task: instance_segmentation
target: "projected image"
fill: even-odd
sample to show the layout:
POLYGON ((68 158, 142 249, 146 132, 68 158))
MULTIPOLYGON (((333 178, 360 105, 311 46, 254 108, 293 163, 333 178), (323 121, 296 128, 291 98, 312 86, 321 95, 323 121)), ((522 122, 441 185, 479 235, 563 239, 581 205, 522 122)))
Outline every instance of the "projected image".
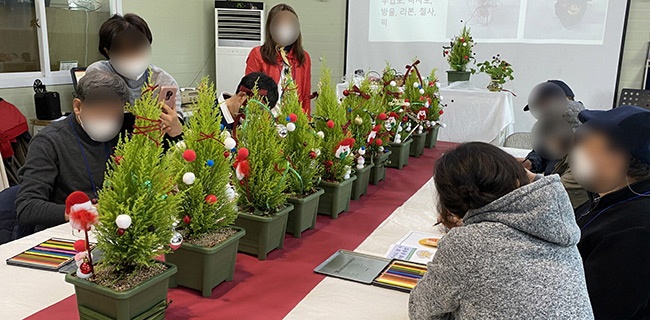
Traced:
POLYGON ((451 38, 456 34, 461 26, 460 21, 466 22, 477 39, 516 39, 519 21, 521 0, 457 0, 448 2, 447 32, 446 37, 451 38))
POLYGON ((528 0, 526 15, 524 34, 524 38, 529 39, 575 40, 587 43, 602 43, 604 34, 607 12, 608 0, 557 0, 553 1, 545 0, 528 0))

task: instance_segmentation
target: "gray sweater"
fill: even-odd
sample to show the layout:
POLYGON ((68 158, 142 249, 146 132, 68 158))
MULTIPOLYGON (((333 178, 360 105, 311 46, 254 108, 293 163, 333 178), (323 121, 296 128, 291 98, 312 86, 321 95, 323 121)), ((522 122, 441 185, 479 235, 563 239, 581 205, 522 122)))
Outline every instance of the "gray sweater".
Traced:
POLYGON ((452 229, 440 242, 438 250, 425 275, 411 293, 409 307, 410 319, 563 319, 594 319, 588 296, 582 262, 576 246, 580 238, 580 231, 576 224, 571 204, 558 175, 552 175, 520 188, 481 208, 468 212, 464 219, 464 226, 452 229))

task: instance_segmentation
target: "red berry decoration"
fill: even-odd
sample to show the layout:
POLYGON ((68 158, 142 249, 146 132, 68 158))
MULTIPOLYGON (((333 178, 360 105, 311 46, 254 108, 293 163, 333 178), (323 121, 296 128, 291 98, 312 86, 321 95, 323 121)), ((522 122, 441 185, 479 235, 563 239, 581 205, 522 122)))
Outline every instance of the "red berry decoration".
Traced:
POLYGON ((350 91, 346 89, 347 90, 343 90, 343 94, 344 96, 348 96, 350 93, 350 91))
POLYGON ((87 262, 83 262, 79 267, 79 271, 84 274, 89 274, 92 272, 92 268, 90 264, 87 262))
POLYGON ((238 152, 237 158, 244 159, 248 157, 249 155, 249 150, 246 148, 240 148, 238 152))
POLYGON ((333 166, 333 161, 329 160, 327 161, 325 161, 324 164, 326 167, 330 167, 333 166))
POLYGON ((468 60, 468 56, 467 55, 463 57, 465 58, 463 59, 468 60))
POLYGON ((326 126, 327 124, 327 127, 331 129, 334 128, 335 124, 333 120, 328 120, 326 126))
POLYGON ((86 249, 86 244, 85 240, 79 239, 74 242, 74 247, 75 251, 80 252, 85 251, 86 249))
POLYGON ((120 165, 123 160, 123 156, 116 156, 115 159, 115 163, 118 165, 120 165))
POLYGON ((378 119, 383 121, 384 120, 388 119, 387 118, 387 115, 385 113, 381 113, 378 115, 378 119))
POLYGON ((290 122, 296 122, 297 120, 297 115, 294 113, 293 113, 289 115, 290 122))
POLYGON ((225 151, 223 155, 224 155, 225 158, 228 158, 230 156, 230 152, 226 151, 225 151))
POLYGON ((197 156, 195 151, 191 149, 188 149, 184 151, 182 156, 186 161, 191 162, 195 161, 197 156))
POLYGON ((213 194, 209 194, 211 195, 206 196, 205 201, 209 204, 213 204, 217 202, 217 197, 213 194))
POLYGON ((117 232, 119 236, 123 236, 125 232, 125 229, 121 228, 118 228, 117 232))
POLYGON ((189 215, 185 215, 183 219, 183 222, 186 224, 190 224, 191 220, 191 217, 189 215))
POLYGON ((375 140, 375 144, 378 146, 380 146, 384 143, 383 142, 382 140, 378 138, 378 139, 375 140))
POLYGON ((439 112, 440 115, 443 115, 444 113, 445 112, 441 109, 439 112))
POLYGON ((317 156, 316 152, 312 151, 310 151, 309 155, 311 159, 315 159, 317 156))

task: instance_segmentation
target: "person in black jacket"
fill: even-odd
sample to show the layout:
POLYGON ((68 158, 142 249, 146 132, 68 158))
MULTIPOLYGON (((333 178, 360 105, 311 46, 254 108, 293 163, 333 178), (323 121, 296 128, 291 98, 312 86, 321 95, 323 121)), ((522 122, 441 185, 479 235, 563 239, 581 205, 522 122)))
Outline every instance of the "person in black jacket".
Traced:
POLYGON ((590 202, 576 209, 576 218, 581 231, 581 239, 578 245, 583 261, 589 294, 596 319, 650 319, 650 111, 639 107, 623 106, 607 111, 584 110, 579 116, 584 123, 578 133, 577 142, 569 157, 575 178, 583 187, 592 193, 590 202))
POLYGON ((273 109, 279 101, 279 95, 278 86, 275 81, 269 76, 263 73, 250 73, 242 78, 236 90, 234 95, 230 93, 226 92, 221 93, 217 100, 222 116, 221 124, 228 130, 232 130, 236 121, 241 115, 240 108, 246 104, 248 99, 253 95, 254 88, 257 87, 260 96, 267 98, 263 103, 267 103, 273 109))

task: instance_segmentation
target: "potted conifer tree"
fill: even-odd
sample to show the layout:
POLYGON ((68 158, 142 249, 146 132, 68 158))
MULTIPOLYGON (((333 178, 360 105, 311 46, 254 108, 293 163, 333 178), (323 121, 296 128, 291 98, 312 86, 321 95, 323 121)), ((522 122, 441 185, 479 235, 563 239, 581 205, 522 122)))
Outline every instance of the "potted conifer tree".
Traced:
POLYGON ((314 113, 315 124, 318 135, 322 137, 322 150, 320 159, 323 165, 323 176, 319 186, 326 191, 321 197, 319 204, 318 213, 328 215, 335 220, 340 213, 348 210, 349 206, 353 182, 356 178, 352 173, 352 165, 354 157, 351 155, 355 140, 343 129, 346 122, 346 110, 339 105, 335 91, 332 85, 330 69, 323 63, 319 85, 319 95, 316 101, 316 109, 314 113))
POLYGON ((194 104, 193 113, 184 127, 184 141, 175 147, 172 154, 177 161, 176 166, 183 169, 183 174, 177 182, 184 195, 181 208, 178 212, 173 248, 175 252, 166 256, 167 261, 178 266, 178 271, 171 281, 172 286, 178 285, 201 291, 204 297, 210 297, 213 288, 222 282, 233 280, 234 270, 239 240, 246 233, 243 229, 231 226, 237 217, 236 195, 230 184, 230 153, 224 147, 235 143, 228 133, 221 128, 221 115, 218 108, 214 108, 215 92, 214 85, 205 79, 200 83, 198 98, 194 104))
POLYGON ((255 88, 253 97, 248 100, 247 106, 244 111, 245 119, 237 133, 239 148, 236 152, 233 163, 236 189, 239 196, 238 200, 239 212, 235 225, 246 230, 246 235, 240 239, 239 251, 256 255, 261 260, 265 260, 268 253, 275 249, 283 249, 288 215, 293 209, 293 205, 286 203, 287 197, 285 192, 289 173, 289 163, 284 152, 286 144, 284 139, 288 133, 286 127, 278 125, 268 105, 260 97, 255 88))
POLYGON ((367 192, 371 171, 375 165, 370 161, 366 163, 366 156, 369 146, 369 139, 367 139, 374 126, 372 116, 369 110, 372 94, 371 89, 371 83, 368 78, 365 78, 358 87, 352 83, 349 88, 343 91, 344 97, 340 106, 346 111, 346 122, 345 126, 355 141, 352 152, 355 159, 353 168, 356 178, 353 183, 351 196, 353 200, 358 200, 361 196, 367 192))
POLYGON ((99 222, 96 226, 97 246, 103 253, 102 261, 91 268, 93 274, 80 277, 74 272, 66 275, 65 280, 75 286, 80 319, 130 319, 134 318, 163 319, 166 308, 169 278, 176 273, 176 266, 153 259, 168 251, 173 234, 173 221, 182 200, 182 194, 175 192, 175 182, 180 171, 173 166, 172 157, 163 156, 162 135, 159 119, 162 110, 149 86, 129 109, 136 117, 133 135, 125 137, 119 142, 105 175, 104 184, 98 198, 99 222))
POLYGON ((428 112, 427 113, 427 118, 425 125, 427 132, 425 143, 425 148, 434 148, 437 142, 439 130, 442 126, 444 128, 446 125, 440 121, 440 118, 444 113, 443 107, 445 106, 442 102, 443 97, 440 94, 440 82, 436 75, 436 69, 433 69, 428 77, 428 85, 424 88, 428 112))
POLYGON ((423 154, 425 146, 426 134, 424 130, 425 123, 427 119, 430 105, 428 103, 425 88, 427 84, 424 83, 417 66, 421 62, 417 59, 413 64, 406 66, 407 70, 405 80, 404 95, 405 99, 408 103, 407 116, 410 122, 416 127, 411 135, 413 140, 410 146, 409 155, 415 157, 419 157, 423 154))
POLYGON ((284 152, 290 164, 286 167, 291 173, 287 176, 288 182, 287 191, 289 195, 287 201, 294 206, 293 210, 289 213, 286 232, 291 234, 298 239, 302 232, 315 227, 318 206, 320 198, 324 190, 315 186, 319 182, 322 171, 322 165, 319 159, 321 152, 321 140, 314 129, 310 125, 308 117, 302 110, 297 93, 297 86, 293 80, 287 78, 284 87, 282 100, 281 115, 279 119, 280 124, 286 128, 287 132, 284 152))
POLYGON ((408 127, 405 123, 409 119, 404 119, 406 115, 406 111, 410 103, 403 98, 403 91, 398 85, 396 79, 396 73, 388 64, 384 71, 383 77, 384 81, 383 97, 382 104, 385 111, 380 120, 383 121, 383 126, 390 136, 390 141, 386 147, 390 152, 389 159, 387 165, 389 167, 397 168, 401 170, 408 162, 410 147, 412 140, 409 132, 404 130, 408 127))
POLYGON ((367 110, 372 120, 372 125, 369 132, 365 138, 367 144, 366 157, 373 166, 371 170, 369 179, 371 184, 376 185, 386 178, 386 168, 391 152, 384 147, 390 139, 389 133, 384 125, 387 116, 384 103, 383 86, 379 86, 373 90, 367 105, 367 110))
POLYGON ((461 33, 452 39, 449 46, 443 46, 443 54, 447 59, 451 70, 447 71, 448 83, 451 83, 459 81, 469 81, 472 69, 468 67, 469 63, 475 60, 473 49, 475 44, 469 28, 465 24, 461 32, 461 33))

